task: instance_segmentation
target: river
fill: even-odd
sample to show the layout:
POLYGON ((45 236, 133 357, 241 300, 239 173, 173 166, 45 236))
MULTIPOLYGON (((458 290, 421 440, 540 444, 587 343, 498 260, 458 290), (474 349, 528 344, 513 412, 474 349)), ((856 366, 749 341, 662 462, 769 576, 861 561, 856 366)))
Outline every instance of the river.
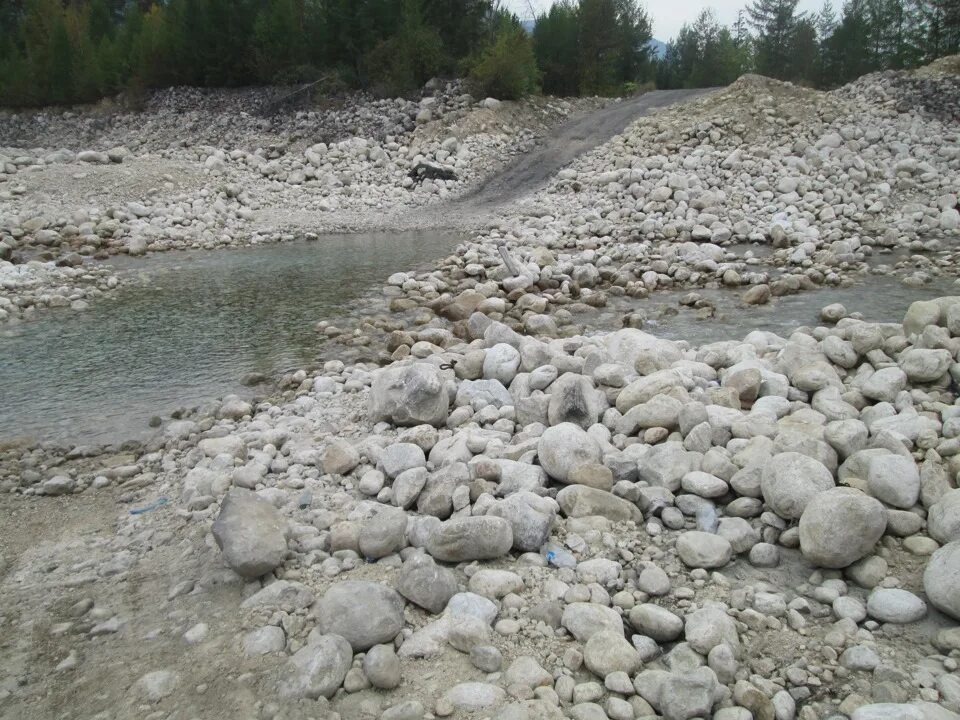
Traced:
MULTIPOLYGON (((133 280, 115 293, 92 304, 88 311, 50 310, 34 320, 0 331, 0 441, 16 438, 86 444, 104 444, 149 437, 152 416, 168 417, 177 408, 200 405, 229 393, 250 394, 239 379, 250 371, 272 375, 316 361, 320 345, 314 326, 318 320, 346 320, 372 306, 385 313, 387 304, 370 303, 391 273, 424 267, 453 250, 461 235, 433 232, 326 236, 315 242, 302 241, 226 250, 167 253, 145 258, 118 257, 112 262, 119 274, 133 280)), ((587 331, 619 329, 624 315, 641 308, 651 320, 644 329, 660 336, 697 344, 743 337, 754 328, 787 334, 799 325, 817 325, 820 307, 836 301, 874 321, 899 321, 911 301, 955 293, 946 278, 922 287, 909 287, 891 275, 876 275, 853 287, 825 288, 779 299, 766 306, 745 308, 738 302, 742 289, 697 291, 717 305, 717 315, 705 321, 677 303, 688 291, 656 292, 647 300, 612 297, 608 307, 575 318, 587 331)))

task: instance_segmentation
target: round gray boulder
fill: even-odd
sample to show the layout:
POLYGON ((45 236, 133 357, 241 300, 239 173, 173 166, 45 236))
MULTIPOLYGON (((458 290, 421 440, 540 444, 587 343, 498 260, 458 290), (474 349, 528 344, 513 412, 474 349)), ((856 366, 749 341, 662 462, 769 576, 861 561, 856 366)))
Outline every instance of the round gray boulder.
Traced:
POLYGON ((406 543, 407 513, 400 508, 385 505, 377 508, 376 513, 361 524, 359 532, 359 548, 364 557, 374 560, 379 559, 400 551, 406 543))
POLYGON ((400 594, 413 603, 435 614, 443 611, 449 601, 458 591, 458 583, 453 571, 437 564, 428 554, 416 553, 406 560, 401 568, 397 587, 400 594))
POLYGON ((927 519, 928 532, 931 537, 941 543, 949 543, 960 539, 960 489, 953 489, 945 493, 934 503, 930 506, 927 519))
POLYGON ((960 620, 960 540, 947 544, 935 551, 929 561, 923 577, 924 589, 930 602, 938 609, 957 620, 960 620))
POLYGON ((647 603, 633 606, 629 613, 629 623, 638 633, 650 637, 659 642, 669 642, 675 640, 684 632, 684 620, 667 609, 653 603, 647 603))
POLYGON ((807 505, 800 519, 799 530, 801 552, 807 560, 820 567, 836 569, 843 568, 870 554, 886 529, 887 515, 885 508, 879 501, 854 488, 835 488, 816 495, 807 505))
POLYGON ((365 581, 343 581, 332 586, 314 606, 312 613, 317 619, 317 626, 322 633, 335 633, 345 638, 356 652, 363 651, 375 645, 392 642, 403 627, 403 616, 404 600, 394 589, 378 583, 365 581))
POLYGON ((909 591, 897 588, 876 588, 869 596, 867 602, 867 614, 878 621, 888 623, 903 624, 915 622, 923 618, 927 610, 926 605, 920 598, 909 591))
POLYGON ((352 664, 353 652, 349 642, 340 635, 332 634, 322 635, 311 633, 307 645, 302 648, 289 659, 282 684, 283 694, 288 697, 317 699, 321 697, 331 698, 340 687, 352 664))
POLYGON ((602 451, 598 442, 580 427, 572 423, 562 423, 547 429, 539 439, 538 448, 538 457, 541 465, 549 476, 562 483, 569 483, 571 471, 582 465, 601 463, 602 451))
POLYGON ((445 424, 449 413, 449 397, 442 372, 436 366, 423 362, 406 365, 392 365, 375 373, 370 394, 369 415, 374 422, 385 421, 402 426, 431 425, 439 427, 445 424))
POLYGON ((891 454, 874 457, 870 460, 867 476, 869 493, 885 504, 897 508, 909 509, 915 505, 919 497, 920 489, 920 477, 918 468, 911 458, 891 454))
POLYGON ((547 541, 558 509, 557 501, 528 491, 521 491, 512 494, 492 507, 488 513, 493 516, 505 518, 510 524, 513 534, 513 548, 522 552, 537 551, 547 541))
POLYGON ((618 634, 622 637, 624 633, 623 620, 617 612, 609 607, 587 602, 574 602, 566 605, 562 614, 561 623, 579 642, 586 642, 594 635, 603 631, 611 631, 618 634))
POLYGON ((513 534, 511 525, 505 518, 490 516, 472 516, 455 518, 442 523, 431 535, 427 542, 426 549, 435 559, 447 562, 457 562, 493 559, 506 555, 513 545, 513 534))
POLYGON ((584 648, 584 660, 588 669, 600 678, 604 678, 612 672, 621 671, 631 675, 635 673, 643 663, 636 649, 625 638, 623 634, 615 631, 605 630, 592 635, 587 641, 584 648))
POLYGON ((677 540, 676 547, 679 556, 685 565, 692 568, 703 568, 710 569, 722 567, 731 561, 733 552, 731 542, 722 536, 700 531, 691 531, 683 533, 677 540))
POLYGON ((387 690, 395 688, 401 683, 401 668, 400 661, 392 645, 376 645, 368 650, 363 661, 363 668, 364 674, 373 687, 387 690))
POLYGON ((234 488, 224 497, 219 515, 212 528, 214 539, 222 551, 226 562, 235 572, 246 578, 256 578, 273 570, 284 561, 287 551, 287 524, 285 519, 271 503, 249 490, 234 488))
POLYGON ((773 456, 764 468, 761 480, 761 489, 764 501, 779 515, 786 519, 799 519, 810 500, 819 493, 835 487, 834 477, 827 467, 817 460, 796 452, 785 452, 773 456))

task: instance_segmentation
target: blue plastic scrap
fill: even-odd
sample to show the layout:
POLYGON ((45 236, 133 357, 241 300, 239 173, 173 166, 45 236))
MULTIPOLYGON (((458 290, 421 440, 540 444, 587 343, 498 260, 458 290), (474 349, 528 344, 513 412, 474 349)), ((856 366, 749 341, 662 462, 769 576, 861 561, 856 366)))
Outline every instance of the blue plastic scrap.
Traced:
POLYGON ((161 497, 147 505, 140 508, 133 508, 128 511, 132 515, 137 515, 146 513, 156 509, 168 503, 168 499, 165 497, 161 497))

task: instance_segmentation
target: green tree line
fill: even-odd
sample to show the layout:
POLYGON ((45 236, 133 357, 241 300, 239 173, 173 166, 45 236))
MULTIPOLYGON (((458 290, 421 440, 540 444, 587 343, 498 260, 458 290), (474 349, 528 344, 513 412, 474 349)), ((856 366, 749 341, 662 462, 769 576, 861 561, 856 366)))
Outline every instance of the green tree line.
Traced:
POLYGON ((126 89, 180 85, 205 86, 232 86, 312 80, 331 72, 353 86, 369 85, 370 78, 384 78, 406 90, 437 73, 455 71, 460 60, 490 42, 487 33, 500 21, 492 0, 24 0, 5 0, 0 30, 0 102, 10 105, 85 102, 126 89))
POLYGON ((0 105, 32 106, 89 102, 118 92, 181 85, 216 87, 292 83, 330 77, 350 87, 364 87, 382 94, 406 94, 434 76, 466 76, 476 92, 508 99, 539 90, 615 94, 653 75, 645 43, 650 39, 649 22, 636 0, 565 0, 539 20, 533 36, 524 31, 517 17, 501 8, 498 0, 0 0, 0 105), (565 35, 569 22, 575 28, 572 36, 565 35))
POLYGON ((659 61, 650 56, 651 21, 637 0, 560 0, 538 17, 530 34, 495 0, 0 0, 0 105, 17 107, 88 102, 120 92, 172 86, 233 86, 292 83, 327 78, 349 87, 362 87, 384 95, 408 94, 434 76, 466 76, 472 93, 510 99, 541 90, 554 95, 629 94, 653 80, 663 88, 724 85, 748 71, 825 88, 838 85, 874 70, 911 67, 960 50, 960 0, 847 0, 837 13, 828 2, 818 14, 797 13, 797 0, 755 0, 741 12, 732 28, 723 27, 709 9, 681 29, 659 61))
POLYGON ((960 0, 847 0, 838 13, 828 0, 818 13, 797 13, 797 0, 755 0, 741 12, 732 28, 721 27, 712 11, 703 11, 694 23, 685 25, 668 46, 665 56, 657 65, 657 85, 666 88, 711 86, 728 84, 745 72, 754 72, 771 77, 823 88, 837 87, 872 71, 915 67, 943 56, 960 52, 960 0))

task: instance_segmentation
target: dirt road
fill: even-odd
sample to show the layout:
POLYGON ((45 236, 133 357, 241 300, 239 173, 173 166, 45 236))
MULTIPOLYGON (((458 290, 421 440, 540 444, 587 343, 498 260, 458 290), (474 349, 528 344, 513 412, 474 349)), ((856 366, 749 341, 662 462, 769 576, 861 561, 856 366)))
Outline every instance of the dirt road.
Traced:
MULTIPOLYGON (((659 109, 711 93, 716 89, 654 91, 635 98, 614 103, 602 109, 577 115, 558 127, 531 152, 524 154, 491 176, 471 192, 448 202, 372 213, 367 210, 358 214, 340 213, 342 225, 335 229, 346 232, 424 230, 442 228, 469 231, 485 225, 494 217, 494 211, 542 188, 556 172, 624 130, 632 122, 659 109)), ((317 213, 295 208, 284 207, 262 209, 259 223, 265 227, 282 226, 292 230, 317 231, 317 213)))
POLYGON ((576 116, 564 124, 534 152, 525 155, 488 180, 474 192, 456 201, 453 205, 467 207, 472 212, 487 210, 507 203, 540 188, 558 171, 581 155, 604 143, 627 127, 631 122, 660 108, 694 98, 713 91, 712 89, 656 91, 616 103, 597 111, 576 116))

